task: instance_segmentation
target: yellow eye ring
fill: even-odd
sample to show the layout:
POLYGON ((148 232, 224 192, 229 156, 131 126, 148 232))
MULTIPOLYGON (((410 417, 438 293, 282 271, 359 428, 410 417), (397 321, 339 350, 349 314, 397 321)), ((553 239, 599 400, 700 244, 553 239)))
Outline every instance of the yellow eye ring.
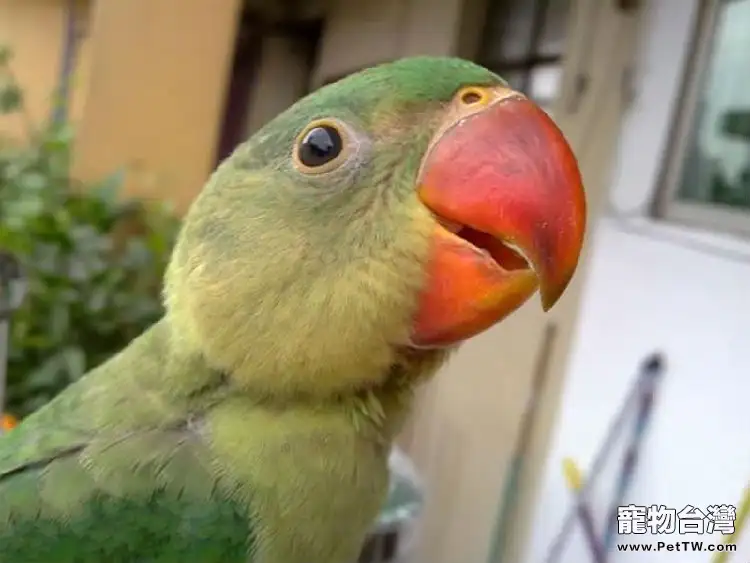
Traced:
POLYGON ((470 107, 480 107, 485 105, 490 102, 491 97, 486 89, 474 86, 468 86, 460 89, 456 94, 456 98, 462 105, 470 107))
POLYGON ((305 127, 295 139, 292 158, 295 166, 300 172, 310 175, 316 175, 331 171, 346 161, 351 149, 350 137, 346 127, 332 119, 320 119, 312 122, 305 127))

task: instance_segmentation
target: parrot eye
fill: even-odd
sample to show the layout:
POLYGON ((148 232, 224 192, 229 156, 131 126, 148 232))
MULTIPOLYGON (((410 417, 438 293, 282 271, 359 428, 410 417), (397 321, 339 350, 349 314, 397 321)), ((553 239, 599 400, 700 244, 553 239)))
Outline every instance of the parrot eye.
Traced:
POLYGON ((321 120, 308 125, 297 140, 294 153, 294 162, 298 169, 308 174, 317 174, 329 171, 337 166, 345 153, 345 136, 340 126, 327 120, 321 120))
POLYGON ((329 126, 320 126, 312 129, 305 135, 301 142, 298 150, 300 161, 307 166, 312 167, 317 167, 327 163, 335 158, 340 154, 342 147, 342 140, 337 130, 329 126))

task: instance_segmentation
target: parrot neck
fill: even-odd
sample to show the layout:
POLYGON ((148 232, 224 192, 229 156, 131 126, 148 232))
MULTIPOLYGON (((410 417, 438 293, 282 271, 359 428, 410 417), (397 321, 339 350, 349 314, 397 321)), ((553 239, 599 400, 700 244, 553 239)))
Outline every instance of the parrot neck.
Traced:
POLYGON ((411 408, 413 400, 413 386, 404 386, 390 385, 370 390, 360 391, 351 395, 339 398, 336 402, 337 406, 347 416, 358 433, 376 442, 383 444, 390 444, 402 428, 411 408))
POLYGON ((167 320, 163 320, 151 329, 166 338, 168 351, 163 359, 166 363, 162 372, 165 382, 165 388, 180 395, 203 395, 210 403, 228 397, 241 398, 250 405, 277 410, 318 410, 335 411, 348 418, 358 431, 377 441, 390 442, 400 431, 411 409, 416 386, 429 379, 446 360, 450 350, 424 350, 402 349, 395 354, 395 360, 385 376, 378 381, 320 394, 306 393, 290 385, 283 393, 277 385, 263 386, 264 378, 248 378, 246 373, 236 374, 209 364, 204 355, 193 348, 167 320))
POLYGON ((385 442, 391 443, 402 429, 411 410, 414 400, 414 392, 417 386, 429 380, 445 362, 453 349, 431 350, 420 350, 403 348, 396 355, 397 361, 393 364, 388 375, 382 383, 366 388, 355 390, 350 394, 343 394, 337 398, 351 414, 353 423, 363 431, 375 433, 385 442))

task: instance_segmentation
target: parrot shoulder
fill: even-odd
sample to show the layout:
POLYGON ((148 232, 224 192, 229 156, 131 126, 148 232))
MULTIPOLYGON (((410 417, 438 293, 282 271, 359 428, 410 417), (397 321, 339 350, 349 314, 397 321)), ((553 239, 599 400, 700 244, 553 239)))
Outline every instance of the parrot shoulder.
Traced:
POLYGON ((207 449, 196 430, 187 423, 179 427, 142 430, 116 438, 97 436, 84 440, 74 437, 67 445, 21 463, 4 464, 0 470, 0 562, 44 561, 48 563, 118 561, 127 562, 147 560, 159 553, 157 560, 165 562, 245 563, 252 546, 251 524, 245 506, 231 497, 229 486, 223 487, 210 459, 207 449))
POLYGON ((83 563, 153 561, 164 563, 247 563, 253 548, 252 518, 231 476, 217 468, 203 432, 203 417, 197 409, 179 414, 164 407, 143 409, 136 416, 118 410, 115 421, 104 424, 101 413, 112 401, 128 404, 128 395, 112 399, 106 374, 123 359, 94 370, 0 439, 0 562, 83 563))

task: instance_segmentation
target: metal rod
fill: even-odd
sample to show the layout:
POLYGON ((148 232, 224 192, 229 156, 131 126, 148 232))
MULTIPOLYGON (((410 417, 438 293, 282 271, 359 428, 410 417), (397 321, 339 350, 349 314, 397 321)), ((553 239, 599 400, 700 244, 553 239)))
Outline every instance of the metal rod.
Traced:
POLYGON ((6 319, 0 319, 0 417, 4 413, 5 407, 6 388, 7 382, 7 365, 8 353, 9 323, 7 317, 6 319))
POLYGON ((21 267, 14 255, 0 250, 0 422, 3 415, 7 400, 7 367, 10 342, 10 329, 11 316, 20 306, 26 293, 26 284, 21 267))
MULTIPOLYGON (((601 446, 594 459, 588 478, 582 486, 580 493, 581 500, 586 500, 595 480, 601 472, 618 438, 625 429, 625 421, 632 407, 640 397, 641 389, 643 384, 644 374, 639 372, 619 411, 610 423, 601 446)), ((543 561, 547 563, 557 563, 563 555, 565 545, 571 535, 572 529, 578 516, 577 506, 573 506, 566 514, 561 529, 551 544, 543 561)))
POLYGON ((615 546, 618 529, 618 506, 623 505, 635 474, 635 470, 638 463, 647 428, 651 419, 654 405, 657 388, 663 374, 663 362, 660 356, 654 356, 647 361, 643 368, 643 383, 641 387, 639 402, 635 425, 618 475, 618 480, 615 493, 607 516, 608 520, 604 534, 603 541, 606 552, 610 553, 615 546))
MULTIPOLYGON (((735 528, 734 533, 724 536, 723 544, 726 545, 732 544, 737 545, 739 539, 750 514, 750 485, 748 485, 745 490, 737 510, 735 522, 735 528)), ((729 558, 731 552, 725 549, 724 551, 717 551, 711 563, 725 563, 729 558)))
POLYGON ((66 8, 66 13, 65 28, 63 36, 63 45, 57 96, 57 100, 53 107, 52 119, 53 123, 61 123, 65 121, 68 115, 68 107, 70 95, 71 79, 74 70, 76 53, 77 39, 76 35, 77 19, 76 0, 68 0, 66 8))
POLYGON ((572 493, 577 509, 586 539, 594 559, 595 563, 604 563, 606 559, 606 552, 597 532, 595 523, 592 512, 588 503, 579 495, 585 481, 582 472, 574 460, 568 458, 563 461, 563 472, 568 486, 572 493))

